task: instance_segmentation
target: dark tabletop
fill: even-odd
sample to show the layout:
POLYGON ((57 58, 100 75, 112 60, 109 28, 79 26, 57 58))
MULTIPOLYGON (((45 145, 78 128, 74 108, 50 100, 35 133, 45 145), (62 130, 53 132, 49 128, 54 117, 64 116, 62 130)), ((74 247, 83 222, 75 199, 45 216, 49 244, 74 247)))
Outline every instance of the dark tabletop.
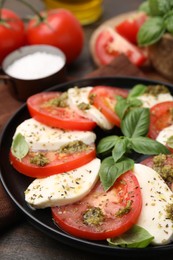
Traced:
MULTIPOLYGON (((61 259, 76 260, 81 259, 85 260, 89 259, 91 260, 98 259, 103 255, 99 255, 93 252, 90 252, 69 246, 51 238, 35 227, 27 220, 23 216, 21 220, 14 225, 5 230, 0 236, 0 259, 4 260, 23 259, 29 259, 38 260, 51 259, 49 260, 57 259, 61 259)), ((117 0, 103 0, 104 12, 102 18, 94 24, 90 25, 84 27, 85 37, 85 45, 83 51, 78 59, 74 64, 69 67, 67 72, 70 77, 75 78, 82 77, 96 69, 96 67, 90 55, 89 50, 89 40, 92 33, 97 27, 105 21, 119 14, 129 11, 137 9, 142 0, 119 1, 117 0)), ((30 14, 28 8, 16 1, 7 1, 5 6, 15 11, 22 17, 30 14)), ((39 0, 30 0, 29 2, 34 4, 34 5, 38 10, 42 10, 44 7, 43 2, 39 0)), ((1 115, 2 118, 2 112, 1 115)))

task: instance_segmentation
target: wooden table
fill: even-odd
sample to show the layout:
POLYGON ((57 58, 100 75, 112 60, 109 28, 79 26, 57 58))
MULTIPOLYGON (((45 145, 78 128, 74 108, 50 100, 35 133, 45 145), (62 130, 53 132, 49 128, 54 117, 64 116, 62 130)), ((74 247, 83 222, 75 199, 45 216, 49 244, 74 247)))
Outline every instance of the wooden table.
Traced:
MULTIPOLYGON (((4 231, 0 238, 0 260, 30 259, 37 260, 51 259, 49 260, 58 259, 76 260, 80 259, 84 260, 91 259, 89 260, 99 259, 100 255, 93 253, 81 251, 80 249, 73 248, 59 242, 47 236, 23 218, 21 220, 4 231)), ((121 13, 137 9, 142 0, 121 1, 111 0, 104 0, 104 13, 101 19, 94 24, 84 27, 85 37, 85 45, 83 51, 77 61, 69 67, 67 72, 69 77, 76 78, 81 78, 96 69, 89 52, 89 47, 88 42, 93 30, 106 20, 121 13)), ((0 86, 0 90, 2 94, 0 97, 0 121, 1 127, 5 124, 8 119, 22 103, 15 100, 10 94, 7 89, 4 88, 4 85, 1 81, 0 86)), ((29 16, 31 13, 26 7, 16 1, 7 1, 5 6, 17 12, 21 17, 25 17, 28 13, 29 16)), ((38 10, 42 10, 44 7, 43 2, 39 0, 30 0, 38 10)), ((155 74, 154 72, 150 72, 149 77, 158 79, 159 75, 155 74)))

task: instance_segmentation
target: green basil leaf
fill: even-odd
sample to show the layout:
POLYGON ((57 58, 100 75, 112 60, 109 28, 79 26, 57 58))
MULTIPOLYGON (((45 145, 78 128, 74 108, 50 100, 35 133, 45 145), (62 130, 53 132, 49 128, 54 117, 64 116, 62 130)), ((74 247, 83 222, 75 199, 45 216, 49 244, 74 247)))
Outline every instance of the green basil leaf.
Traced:
POLYGON ((165 154, 169 154, 170 152, 164 145, 160 143, 155 140, 153 140, 147 137, 136 137, 131 139, 131 145, 132 149, 138 153, 150 155, 155 155, 160 153, 165 154))
POLYGON ((129 93, 128 98, 128 99, 140 96, 141 95, 146 91, 147 86, 142 84, 138 84, 134 86, 129 93))
POLYGON ((102 183, 103 187, 105 191, 109 190, 109 189, 114 183, 119 176, 134 167, 134 162, 132 159, 126 158, 122 158, 122 160, 117 163, 115 163, 113 158, 111 157, 107 157, 102 161, 101 166, 99 172, 100 179, 102 183))
POLYGON ((18 133, 15 137, 12 143, 12 154, 17 158, 20 160, 27 155, 28 151, 29 151, 29 147, 28 144, 22 134, 18 133))
POLYGON ((118 99, 115 106, 115 111, 121 120, 123 118, 130 105, 130 104, 127 103, 127 99, 121 98, 123 99, 118 99))
POLYGON ((116 162, 126 153, 128 145, 128 139, 123 137, 120 137, 116 142, 112 151, 112 156, 114 160, 114 162, 116 162))
POLYGON ((166 29, 169 33, 173 34, 173 10, 172 10, 165 16, 164 21, 166 29))
POLYGON ((164 33, 165 32, 165 28, 164 21, 162 17, 150 17, 141 27, 138 33, 137 37, 138 45, 141 46, 148 46, 153 44, 159 41, 164 33))
POLYGON ((108 243, 112 246, 117 246, 131 248, 144 248, 148 246, 154 238, 148 231, 141 227, 137 225, 134 225, 133 227, 126 232, 119 236, 114 238, 111 238, 107 239, 108 243))
POLYGON ((151 14, 149 3, 148 1, 144 1, 139 7, 138 10, 141 11, 145 12, 148 16, 149 15, 151 14))
POLYGON ((149 125, 149 121, 150 113, 148 108, 136 108, 138 109, 133 109, 127 113, 125 117, 121 122, 121 129, 124 135, 128 137, 134 137, 143 136, 147 134, 149 125))
POLYGON ((113 136, 108 136, 104 138, 102 138, 99 142, 97 146, 97 153, 100 154, 108 151, 112 149, 116 143, 119 138, 119 136, 111 135, 113 136))
POLYGON ((151 16, 162 16, 170 10, 171 6, 169 0, 149 0, 149 4, 150 12, 151 16))

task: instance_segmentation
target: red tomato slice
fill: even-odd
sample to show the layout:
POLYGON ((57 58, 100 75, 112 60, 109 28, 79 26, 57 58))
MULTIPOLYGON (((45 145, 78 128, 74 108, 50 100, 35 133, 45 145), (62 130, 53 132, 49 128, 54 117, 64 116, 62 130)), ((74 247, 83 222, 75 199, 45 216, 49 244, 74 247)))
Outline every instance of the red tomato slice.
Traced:
POLYGON ((116 96, 117 95, 121 96, 125 98, 128 96, 128 90, 123 89, 114 87, 104 86, 95 86, 90 93, 90 98, 92 101, 94 106, 96 106, 105 116, 110 122, 117 126, 120 126, 120 120, 119 118, 115 112, 116 96))
POLYGON ((137 13, 137 14, 124 20, 115 27, 115 29, 120 35, 124 37, 129 41, 134 44, 137 44, 137 35, 140 28, 145 21, 146 21, 147 17, 145 13, 137 13))
POLYGON ((173 167, 173 158, 172 154, 169 154, 165 155, 161 155, 151 156, 147 158, 141 162, 140 163, 145 165, 153 169, 158 172, 165 181, 167 184, 171 189, 173 192, 173 178, 171 170, 173 167), (159 161, 159 165, 158 163, 159 161))
POLYGON ((123 54, 127 56, 131 62, 137 66, 141 66, 146 60, 147 59, 144 53, 136 46, 127 41, 127 40, 111 28, 105 28, 98 36, 96 40, 95 47, 95 52, 96 56, 100 63, 100 64, 105 65, 111 62, 114 58, 123 53, 123 54))
POLYGON ((156 138, 160 131, 169 126, 172 125, 173 121, 173 102, 171 101, 164 101, 166 102, 162 102, 155 105, 150 109, 150 123, 148 136, 153 139, 157 139, 156 138))
POLYGON ((120 235, 126 231, 135 224, 141 211, 142 203, 141 193, 139 185, 137 180, 133 172, 129 171, 128 172, 119 177, 116 182, 114 186, 107 192, 104 191, 101 183, 99 181, 91 192, 84 199, 77 203, 71 204, 65 206, 57 207, 52 208, 52 214, 55 221, 64 231, 69 233, 77 237, 93 240, 102 240, 120 235), (125 214, 125 209, 127 209, 130 202, 130 208, 125 214), (94 216, 98 213, 98 218, 94 216))
POLYGON ((68 106, 66 107, 61 107, 49 104, 47 103, 54 99, 59 97, 63 93, 59 92, 50 92, 48 93, 39 93, 32 96, 28 98, 27 103, 27 105, 30 115, 38 121, 46 125, 63 129, 70 130, 80 130, 87 131, 91 130, 96 127, 96 123, 88 119, 84 118, 80 116, 70 108, 68 106))
POLYGON ((48 152, 44 152, 44 154, 49 161, 49 163, 44 166, 38 166, 35 164, 31 163, 31 158, 32 158, 39 153, 30 152, 23 158, 21 160, 17 159, 10 151, 10 161, 13 167, 19 172, 27 176, 38 178, 46 177, 51 175, 61 173, 72 170, 86 164, 96 157, 96 154, 95 145, 91 145, 90 148, 85 151, 80 152, 66 153, 57 153, 57 151, 48 152))

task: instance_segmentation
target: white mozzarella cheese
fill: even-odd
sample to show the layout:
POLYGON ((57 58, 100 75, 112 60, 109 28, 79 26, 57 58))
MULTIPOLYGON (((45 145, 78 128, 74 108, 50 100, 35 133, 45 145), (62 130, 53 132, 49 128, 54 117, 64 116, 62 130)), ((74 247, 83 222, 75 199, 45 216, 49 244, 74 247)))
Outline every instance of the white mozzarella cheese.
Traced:
POLYGON ((83 166, 68 172, 60 174, 53 175, 49 177, 34 180, 25 191, 25 199, 28 204, 35 208, 42 208, 58 206, 65 205, 76 202, 76 201, 80 200, 89 193, 96 183, 99 177, 98 173, 100 168, 101 161, 97 157, 90 162, 83 166))
POLYGON ((68 103, 70 107, 80 115, 93 121, 96 122, 97 125, 104 129, 106 129, 108 130, 113 128, 113 124, 110 123, 107 119, 96 107, 91 104, 90 103, 88 98, 89 94, 93 87, 89 87, 81 88, 73 87, 75 88, 70 88, 68 91, 68 103), (82 105, 86 106, 86 109, 82 109, 82 105))
POLYGON ((134 169, 134 173, 138 180, 139 184, 141 188, 143 204, 142 205, 142 210, 139 218, 136 224, 146 229, 150 234, 154 236, 152 243, 157 245, 166 244, 170 243, 173 239, 173 221, 167 217, 167 206, 173 203, 173 194, 169 188, 158 173, 149 167, 141 164, 135 164, 134 169))
POLYGON ((142 101, 143 105, 143 107, 151 108, 153 106, 159 103, 167 101, 173 101, 173 96, 169 93, 163 93, 156 95, 156 96, 148 94, 144 94, 138 97, 138 99, 142 101))
POLYGON ((172 136, 173 136, 173 125, 171 125, 167 127, 160 131, 156 139, 156 140, 164 145, 166 145, 168 139, 172 136))
POLYGON ((55 151, 59 149, 62 146, 69 143, 70 142, 77 141, 81 141, 86 144, 89 145, 94 143, 96 139, 96 134, 90 131, 71 131, 54 128, 45 125, 39 122, 32 118, 30 118, 21 123, 16 129, 13 139, 19 132, 23 135, 31 150, 36 151, 40 150, 55 151))

